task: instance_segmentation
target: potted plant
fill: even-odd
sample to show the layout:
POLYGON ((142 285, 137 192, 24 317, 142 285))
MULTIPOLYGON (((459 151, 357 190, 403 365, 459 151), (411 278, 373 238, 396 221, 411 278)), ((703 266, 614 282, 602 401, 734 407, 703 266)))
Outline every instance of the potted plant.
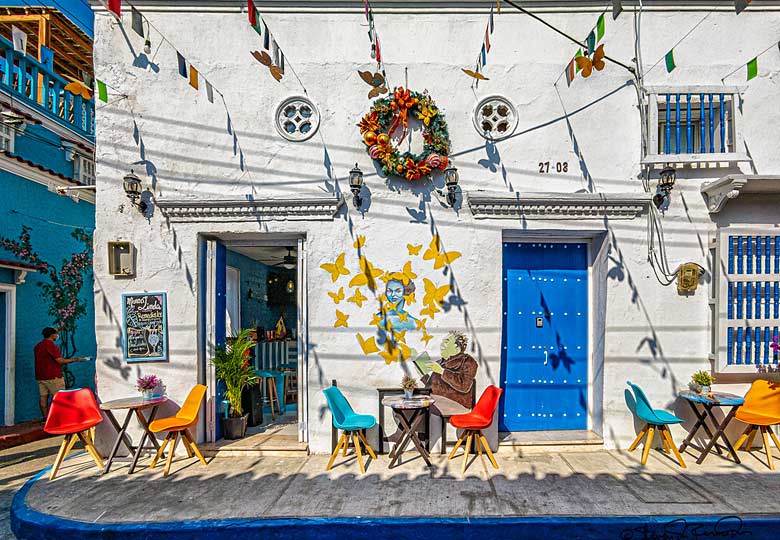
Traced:
POLYGON ((412 399, 414 391, 417 386, 417 380, 409 375, 404 375, 401 382, 401 386, 404 392, 405 399, 412 399))
POLYGON ((217 347, 212 362, 215 368, 216 378, 224 382, 226 388, 225 397, 229 403, 229 413, 223 420, 224 436, 228 439, 239 439, 245 435, 248 416, 244 414, 242 406, 242 392, 247 386, 256 382, 258 378, 249 362, 249 354, 251 349, 257 343, 251 338, 252 330, 246 329, 239 332, 237 336, 230 341, 226 347, 217 347))
POLYGON ((695 385, 696 390, 698 393, 706 395, 711 393, 711 386, 715 381, 714 377, 707 371, 702 370, 695 372, 692 376, 692 384, 695 385))
POLYGON ((148 376, 138 377, 136 385, 137 390, 141 392, 143 400, 150 400, 156 397, 155 393, 158 387, 162 387, 162 380, 155 375, 146 375, 148 376))

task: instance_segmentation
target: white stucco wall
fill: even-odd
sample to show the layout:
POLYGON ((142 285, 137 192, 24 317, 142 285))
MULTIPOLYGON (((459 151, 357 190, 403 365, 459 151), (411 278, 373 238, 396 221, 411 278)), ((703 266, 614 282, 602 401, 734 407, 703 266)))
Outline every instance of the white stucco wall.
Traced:
MULTIPOLYGON (((403 367, 359 354, 354 333, 372 328, 360 322, 366 314, 351 304, 337 306, 351 315, 350 329, 333 329, 334 305, 325 292, 334 288, 329 276, 318 267, 344 251, 349 269, 357 268, 354 238, 366 235, 365 255, 380 269, 398 269, 408 259, 407 242, 429 244, 435 226, 446 249, 464 254, 452 265, 451 274, 465 305, 437 315, 428 325, 435 345, 448 330, 465 330, 475 347, 471 352, 479 363, 478 388, 499 383, 501 349, 501 231, 584 230, 606 232, 610 246, 607 262, 603 379, 603 422, 593 426, 608 447, 627 446, 637 433, 622 398, 626 378, 641 385, 657 406, 671 407, 693 370, 709 368, 709 277, 693 297, 678 297, 675 287, 660 286, 647 259, 647 217, 624 221, 474 220, 466 204, 458 213, 438 203, 428 192, 395 180, 387 187, 364 150, 356 123, 369 110, 368 88, 356 71, 372 69, 362 11, 320 12, 271 11, 263 15, 287 56, 287 74, 280 84, 248 53, 263 46, 241 12, 173 12, 141 8, 149 19, 224 96, 249 170, 241 172, 220 100, 209 104, 203 87, 196 93, 177 72, 176 50, 151 30, 154 70, 133 65, 144 41, 131 31, 129 13, 122 29, 104 12, 95 14, 95 75, 110 85, 110 102, 97 111, 97 199, 95 243, 96 320, 99 390, 102 400, 128 395, 138 374, 153 372, 165 379, 169 395, 180 402, 197 379, 198 233, 298 232, 307 234, 309 325, 309 441, 314 453, 329 449, 330 422, 321 390, 336 378, 356 409, 376 414, 376 387, 397 385, 403 367), (355 161, 363 168, 371 195, 370 209, 362 216, 348 203, 346 215, 331 222, 168 223, 158 208, 148 221, 128 205, 120 181, 132 166, 159 198, 232 198, 328 194, 336 183, 348 193, 346 178, 355 161), (171 362, 129 366, 121 359, 121 292, 167 290, 171 362), (273 114, 282 98, 303 93, 293 68, 323 117, 319 133, 306 143, 287 143, 273 127, 273 114), (115 280, 107 273, 106 242, 118 239, 131 239, 138 250, 136 278, 115 280), (425 223, 414 223, 409 211, 426 210, 425 223)), ((505 7, 497 18, 485 74, 492 79, 475 90, 460 68, 474 64, 487 18, 485 10, 448 12, 377 11, 376 20, 390 83, 403 86, 406 69, 411 89, 428 90, 446 116, 463 191, 576 192, 642 193, 638 99, 627 72, 614 65, 567 88, 563 78, 557 94, 553 84, 577 48, 536 22, 505 7), (503 94, 515 104, 521 121, 514 136, 495 145, 500 163, 491 169, 484 141, 474 129, 471 118, 476 101, 489 94, 503 94), (539 174, 538 162, 569 162, 567 174, 539 174)), ((780 13, 767 10, 736 15, 729 11, 716 12, 674 51, 679 68, 668 76, 662 63, 648 74, 647 85, 710 85, 775 40, 780 28, 780 13)), ((700 184, 740 170, 733 166, 679 170, 671 207, 662 220, 670 266, 693 260, 709 270, 708 233, 715 228, 699 192, 700 184)), ((777 54, 761 56, 759 77, 745 85, 742 127, 757 173, 778 174, 777 54)), ((642 18, 642 55, 647 69, 702 17, 702 12, 649 11, 642 18)), ((608 54, 628 63, 633 56, 632 14, 625 12, 616 22, 607 17, 606 46, 608 54)), ((599 13, 552 11, 542 16, 571 34, 586 36, 599 13)), ((421 297, 423 276, 444 283, 451 277, 421 265, 417 285, 421 297)), ((727 386, 740 393, 745 386, 727 386)))

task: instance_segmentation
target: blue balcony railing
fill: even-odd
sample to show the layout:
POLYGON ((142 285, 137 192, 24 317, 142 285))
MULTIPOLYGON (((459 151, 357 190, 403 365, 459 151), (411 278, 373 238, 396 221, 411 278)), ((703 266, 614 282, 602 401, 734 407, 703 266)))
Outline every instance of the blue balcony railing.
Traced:
POLYGON ((64 89, 68 81, 31 57, 14 50, 12 43, 0 35, 0 89, 60 124, 89 139, 94 139, 94 99, 87 100, 64 89))

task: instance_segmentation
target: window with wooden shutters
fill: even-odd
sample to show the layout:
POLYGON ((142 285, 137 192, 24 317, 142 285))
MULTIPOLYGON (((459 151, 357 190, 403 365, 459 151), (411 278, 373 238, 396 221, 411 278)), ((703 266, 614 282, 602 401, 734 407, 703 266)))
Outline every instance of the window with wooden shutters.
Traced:
POLYGON ((777 228, 751 229, 737 229, 730 227, 719 230, 716 254, 720 268, 716 288, 715 307, 715 368, 721 372, 756 372, 778 368, 778 353, 769 346, 780 331, 780 232, 777 228))

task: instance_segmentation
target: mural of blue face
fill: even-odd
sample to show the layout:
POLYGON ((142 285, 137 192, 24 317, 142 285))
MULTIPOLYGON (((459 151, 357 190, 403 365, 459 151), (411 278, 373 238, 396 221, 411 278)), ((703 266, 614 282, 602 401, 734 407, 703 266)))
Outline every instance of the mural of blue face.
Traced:
MULTIPOLYGON (((385 295, 389 303, 396 307, 388 310, 380 325, 383 330, 386 326, 386 321, 389 321, 392 329, 397 331, 412 330, 416 329, 416 319, 405 310, 405 304, 404 295, 406 292, 406 288, 400 280, 392 279, 387 282, 385 290, 385 295)), ((414 285, 410 282, 412 290, 414 290, 414 285)))

